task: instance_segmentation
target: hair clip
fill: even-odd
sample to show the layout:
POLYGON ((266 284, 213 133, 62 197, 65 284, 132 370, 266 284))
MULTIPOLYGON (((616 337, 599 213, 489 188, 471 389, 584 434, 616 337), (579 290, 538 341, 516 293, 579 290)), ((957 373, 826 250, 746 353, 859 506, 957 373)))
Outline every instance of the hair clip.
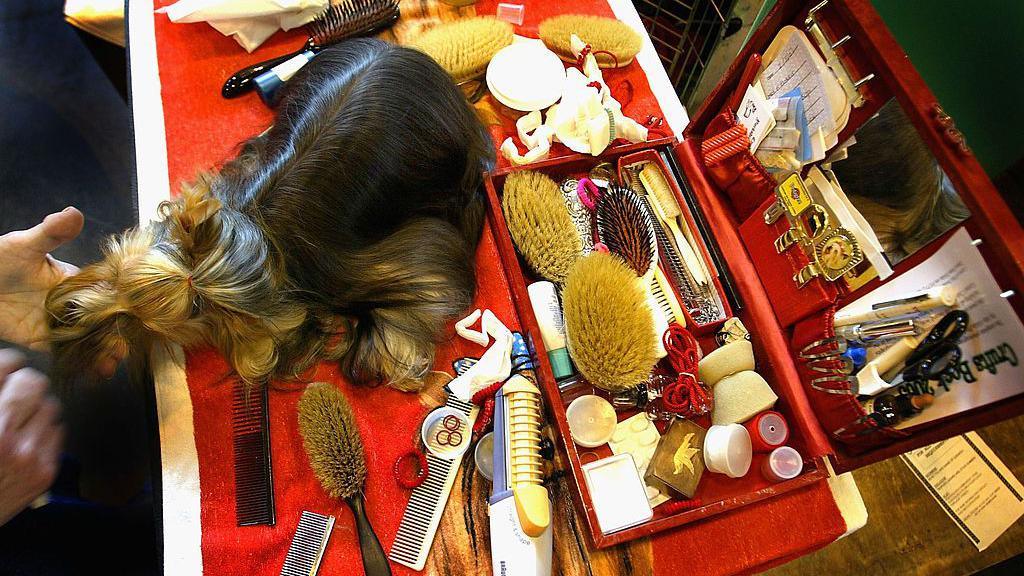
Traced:
POLYGON ((816 378, 810 381, 810 386, 817 391, 833 394, 839 394, 857 396, 857 379, 851 376, 837 375, 829 375, 816 378), (846 384, 847 387, 839 389, 830 387, 822 386, 824 384, 846 384))
POLYGON ((799 358, 806 360, 822 359, 839 355, 845 352, 847 348, 847 344, 845 340, 834 337, 831 337, 817 340, 805 346, 798 354, 799 358))
POLYGON ((841 354, 823 358, 819 358, 808 361, 806 365, 810 370, 822 373, 831 374, 852 374, 854 367, 854 361, 851 359, 841 354))

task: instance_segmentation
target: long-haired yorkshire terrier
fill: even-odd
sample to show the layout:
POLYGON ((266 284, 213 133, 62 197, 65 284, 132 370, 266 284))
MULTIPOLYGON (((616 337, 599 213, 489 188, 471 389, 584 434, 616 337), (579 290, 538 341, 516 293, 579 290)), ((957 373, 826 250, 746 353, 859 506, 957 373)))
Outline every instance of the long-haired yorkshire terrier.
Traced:
POLYGON ((146 353, 154 342, 215 346, 244 381, 263 384, 274 378, 294 378, 319 359, 336 359, 352 380, 401 383, 422 375, 433 363, 434 344, 442 337, 446 322, 470 306, 475 290, 474 255, 483 219, 482 172, 494 161, 491 141, 460 91, 440 67, 423 53, 374 40, 352 40, 322 52, 291 80, 272 129, 244 144, 239 155, 213 176, 199 178, 176 199, 161 205, 162 220, 111 239, 102 261, 89 266, 54 289, 47 300, 57 367, 74 370, 94 366, 99 361, 146 353))

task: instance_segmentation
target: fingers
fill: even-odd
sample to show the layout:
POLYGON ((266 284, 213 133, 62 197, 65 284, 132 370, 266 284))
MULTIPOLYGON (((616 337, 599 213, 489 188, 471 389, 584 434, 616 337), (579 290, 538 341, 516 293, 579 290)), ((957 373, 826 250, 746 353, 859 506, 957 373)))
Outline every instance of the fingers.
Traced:
POLYGON ((48 380, 40 373, 29 368, 22 368, 10 374, 4 379, 3 386, 0 390, 0 440, 8 438, 24 426, 42 406, 48 390, 48 380))
POLYGON ((41 491, 51 484, 56 475, 63 436, 63 428, 60 424, 60 405, 53 397, 45 397, 37 410, 20 430, 20 440, 16 449, 18 456, 26 461, 29 475, 37 483, 36 488, 41 491))
POLYGON ((14 350, 4 349, 0 349, 0 389, 2 389, 3 384, 7 376, 24 366, 25 359, 24 356, 14 350))
POLYGON ((42 255, 52 251, 78 236, 84 226, 84 218, 81 212, 73 207, 68 207, 62 211, 48 215, 41 223, 27 230, 9 233, 7 236, 10 241, 17 244, 16 248, 22 250, 42 255))

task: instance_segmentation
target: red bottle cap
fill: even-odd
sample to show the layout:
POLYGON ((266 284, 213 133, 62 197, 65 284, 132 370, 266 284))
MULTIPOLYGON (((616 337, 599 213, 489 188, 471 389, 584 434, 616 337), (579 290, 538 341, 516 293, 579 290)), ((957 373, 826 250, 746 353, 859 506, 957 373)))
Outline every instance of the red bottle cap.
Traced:
POLYGON ((788 425, 780 413, 773 411, 766 411, 756 416, 744 424, 750 434, 752 447, 755 452, 769 452, 780 446, 784 445, 789 436, 788 425))

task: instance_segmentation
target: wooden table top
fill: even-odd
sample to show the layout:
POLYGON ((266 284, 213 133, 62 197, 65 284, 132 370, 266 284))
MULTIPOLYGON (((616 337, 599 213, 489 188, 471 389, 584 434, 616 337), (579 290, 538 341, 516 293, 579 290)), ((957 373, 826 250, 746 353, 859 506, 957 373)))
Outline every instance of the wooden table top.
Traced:
MULTIPOLYGON (((852 472, 869 513, 867 525, 859 531, 820 550, 767 572, 772 576, 793 576, 811 574, 916 574, 923 575, 944 574, 955 575, 970 574, 1018 555, 1024 554, 1024 523, 1018 521, 986 550, 979 552, 913 475, 907 465, 900 458, 892 458, 852 472)), ((1018 478, 1024 478, 1024 415, 978 430, 979 434, 1018 478)))

